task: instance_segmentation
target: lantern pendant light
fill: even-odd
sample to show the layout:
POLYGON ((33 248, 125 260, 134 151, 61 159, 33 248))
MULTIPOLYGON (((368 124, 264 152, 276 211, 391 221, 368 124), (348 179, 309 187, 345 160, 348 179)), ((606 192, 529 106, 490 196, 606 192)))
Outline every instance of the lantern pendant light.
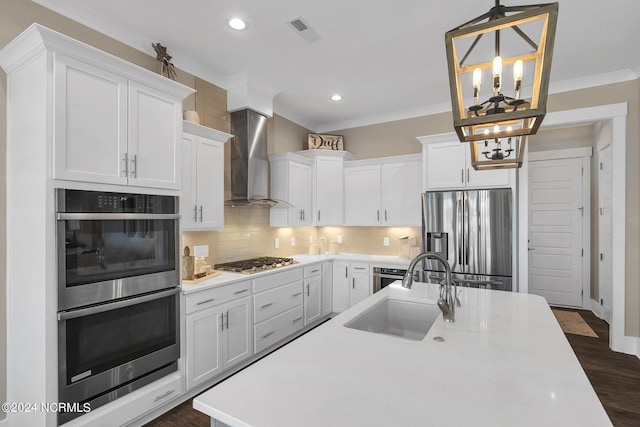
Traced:
POLYGON ((514 168, 522 166, 526 137, 536 133, 545 115, 553 46, 557 21, 558 3, 507 7, 495 0, 495 6, 486 13, 446 33, 445 38, 454 127, 461 142, 470 143, 472 166, 477 170, 503 168, 514 168), (533 89, 529 99, 523 98, 523 88, 533 89), (509 73, 513 76, 513 86, 507 83, 509 73), (484 78, 491 85, 484 85, 484 78))

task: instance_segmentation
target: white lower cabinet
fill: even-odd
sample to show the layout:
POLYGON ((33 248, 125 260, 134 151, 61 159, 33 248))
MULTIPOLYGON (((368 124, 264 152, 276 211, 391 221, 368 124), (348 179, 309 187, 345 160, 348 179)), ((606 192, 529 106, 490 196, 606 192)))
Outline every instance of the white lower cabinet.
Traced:
POLYGON ((245 284, 229 285, 216 289, 187 297, 187 312, 193 311, 185 317, 186 331, 186 371, 187 389, 190 389, 214 377, 225 369, 253 356, 252 300, 251 296, 237 297, 246 294, 249 283, 245 284))
POLYGON ((333 311, 333 289, 332 285, 333 279, 333 262, 326 262, 322 264, 322 273, 321 271, 322 279, 322 316, 329 316, 333 311))
POLYGON ((370 296, 372 288, 372 284, 369 264, 365 263, 355 262, 334 261, 333 266, 333 311, 339 313, 345 310, 370 296))
POLYGON ((322 265, 319 264, 305 268, 303 292, 304 296, 304 314, 305 326, 307 326, 318 320, 322 317, 322 265))
POLYGON ((268 348, 304 327, 304 313, 303 306, 304 302, 303 279, 304 273, 302 268, 296 268, 260 277, 254 280, 254 346, 256 353, 260 352, 268 348))

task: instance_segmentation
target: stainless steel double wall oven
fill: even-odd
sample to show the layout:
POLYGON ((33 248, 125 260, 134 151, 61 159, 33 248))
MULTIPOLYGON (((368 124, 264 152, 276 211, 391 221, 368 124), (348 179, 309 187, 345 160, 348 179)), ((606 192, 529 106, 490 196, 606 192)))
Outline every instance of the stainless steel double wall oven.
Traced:
MULTIPOLYGON (((179 356, 179 222, 178 197, 57 189, 58 325, 59 397, 60 402, 89 403, 94 409, 176 370, 179 356)), ((59 424, 73 418, 77 414, 60 413, 59 424)))

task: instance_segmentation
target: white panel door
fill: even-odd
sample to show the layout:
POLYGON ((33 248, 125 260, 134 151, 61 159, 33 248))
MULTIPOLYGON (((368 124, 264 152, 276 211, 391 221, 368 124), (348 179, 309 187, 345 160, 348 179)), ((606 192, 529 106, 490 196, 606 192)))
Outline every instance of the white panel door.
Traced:
POLYGON ((187 361, 186 365, 187 377, 187 388, 189 389, 212 378, 223 370, 222 345, 222 308, 219 306, 213 308, 200 311, 186 317, 186 332, 187 348, 186 353, 187 361))
POLYGON ((332 274, 332 300, 333 312, 340 313, 349 308, 349 291, 350 287, 349 278, 349 265, 347 262, 333 261, 332 274))
POLYGON ((450 188, 460 188, 465 186, 466 179, 465 174, 466 164, 465 159, 465 155, 469 155, 465 149, 468 144, 462 144, 458 142, 453 142, 449 143, 436 143, 427 145, 427 188, 430 190, 450 188))
POLYGON ((226 304, 223 309, 224 319, 224 367, 227 368, 235 364, 252 356, 253 352, 252 301, 251 297, 246 297, 226 304))
POLYGON ((601 315, 606 322, 611 323, 612 311, 612 261, 611 257, 612 243, 612 218, 611 214, 612 210, 612 194, 611 145, 598 152, 599 163, 598 176, 599 232, 599 297, 602 310, 601 315))
POLYGON ((318 275, 304 280, 304 286, 303 290, 304 294, 304 308, 305 326, 309 325, 322 317, 322 276, 318 275))
POLYGON ((221 229, 224 225, 224 175, 223 171, 224 165, 224 144, 220 142, 215 141, 205 138, 197 137, 197 155, 195 161, 195 166, 197 171, 196 188, 196 199, 198 207, 197 212, 197 227, 203 229, 221 229))
POLYGON ((529 163, 529 292, 545 297, 551 305, 582 307, 582 249, 583 206, 582 189, 582 162, 580 158, 534 161, 529 163))
POLYGON ((339 158, 318 157, 315 162, 315 175, 316 179, 315 188, 316 194, 315 198, 316 202, 314 217, 315 225, 342 225, 344 221, 344 190, 343 167, 343 160, 339 158))
POLYGON ((127 147, 127 80, 105 71, 66 57, 56 53, 55 58, 54 78, 55 84, 54 135, 54 179, 59 179, 127 185, 126 159, 127 147))
POLYGON ((322 264, 322 316, 327 316, 331 314, 333 310, 333 294, 332 290, 333 276, 333 266, 332 262, 326 262, 322 264))
POLYGON ((355 225, 359 226, 372 225, 378 225, 381 221, 381 187, 381 165, 373 165, 371 166, 364 166, 348 167, 344 169, 345 189, 344 197, 345 205, 345 221, 346 225, 355 225))
POLYGON ((182 136, 181 103, 158 91, 130 82, 129 91, 129 185, 180 190, 180 177, 178 173, 180 163, 181 151, 179 144, 182 136))
POLYGON ((386 164, 382 166, 382 210, 381 217, 383 225, 406 226, 421 226, 422 165, 421 161, 386 164))

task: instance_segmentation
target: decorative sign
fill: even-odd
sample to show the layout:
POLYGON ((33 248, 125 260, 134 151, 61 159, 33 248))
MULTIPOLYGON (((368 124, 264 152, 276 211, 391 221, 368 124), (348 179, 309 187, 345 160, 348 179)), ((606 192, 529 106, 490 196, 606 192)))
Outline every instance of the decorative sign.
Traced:
POLYGON ((332 135, 312 134, 308 134, 308 149, 320 149, 329 150, 344 151, 344 140, 342 135, 332 135))

